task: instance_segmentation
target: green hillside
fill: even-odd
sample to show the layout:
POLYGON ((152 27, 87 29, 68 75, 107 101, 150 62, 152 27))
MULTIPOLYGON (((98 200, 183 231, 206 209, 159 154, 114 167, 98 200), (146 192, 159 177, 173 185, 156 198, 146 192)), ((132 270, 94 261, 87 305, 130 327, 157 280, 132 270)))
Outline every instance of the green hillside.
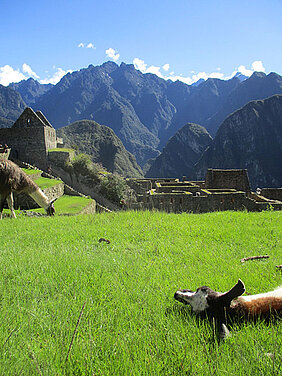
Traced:
POLYGON ((213 337, 213 327, 204 321, 197 321, 188 308, 175 301, 173 297, 175 291, 180 288, 192 288, 207 285, 218 291, 227 291, 241 278, 246 286, 247 293, 253 294, 269 290, 281 285, 281 273, 275 266, 281 263, 281 213, 268 211, 259 213, 237 212, 222 212, 197 215, 184 213, 179 215, 156 212, 125 212, 75 216, 5 219, 1 221, 0 261, 2 266, 0 279, 1 319, 0 339, 1 347, 0 374, 11 375, 233 375, 277 375, 281 373, 282 355, 282 328, 280 324, 248 323, 232 326, 232 336, 224 343, 217 343, 213 337), (269 259, 240 262, 242 257, 269 254, 269 259), (111 243, 99 242, 100 238, 108 239, 111 243))

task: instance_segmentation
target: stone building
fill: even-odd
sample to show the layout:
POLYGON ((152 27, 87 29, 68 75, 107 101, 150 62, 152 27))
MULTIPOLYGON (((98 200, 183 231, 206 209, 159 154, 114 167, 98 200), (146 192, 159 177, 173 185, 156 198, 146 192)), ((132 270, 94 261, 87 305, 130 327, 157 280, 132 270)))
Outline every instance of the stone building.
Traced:
POLYGON ((251 191, 248 177, 247 170, 224 170, 208 169, 205 181, 184 181, 180 182, 179 179, 127 179, 127 183, 136 193, 136 201, 126 203, 126 208, 138 210, 138 209, 149 210, 154 209, 169 212, 179 213, 184 212, 202 213, 206 212, 230 210, 242 210, 257 211, 266 210, 270 207, 275 210, 282 210, 281 189, 263 189, 262 192, 266 192, 265 196, 259 195, 251 191))
POLYGON ((247 170, 245 169, 208 169, 206 174, 205 183, 205 189, 234 189, 238 191, 242 191, 250 194, 251 190, 247 170))
POLYGON ((47 155, 48 157, 48 150, 57 147, 57 143, 56 132, 54 128, 40 111, 35 112, 30 108, 26 108, 11 128, 0 129, 0 144, 7 144, 11 150, 10 159, 19 160, 33 164, 42 169, 46 170, 48 166, 47 155))

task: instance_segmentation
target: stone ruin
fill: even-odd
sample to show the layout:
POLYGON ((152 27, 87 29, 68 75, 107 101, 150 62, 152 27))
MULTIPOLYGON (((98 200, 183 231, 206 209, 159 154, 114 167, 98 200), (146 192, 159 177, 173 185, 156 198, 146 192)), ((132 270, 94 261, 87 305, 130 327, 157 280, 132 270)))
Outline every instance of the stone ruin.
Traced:
POLYGON ((278 210, 282 210, 282 188, 261 189, 260 195, 251 191, 247 170, 230 170, 208 169, 205 180, 203 181, 179 181, 179 179, 127 179, 127 183, 136 192, 137 202, 127 202, 125 208, 139 210, 137 209, 150 210, 156 209, 163 211, 176 213, 187 212, 200 213, 216 211, 233 210, 240 210, 259 211, 271 208, 278 210))
POLYGON ((27 162, 47 171, 48 163, 48 150, 50 149, 57 148, 58 143, 57 142, 56 131, 43 114, 40 111, 34 112, 31 108, 27 107, 13 125, 11 128, 4 128, 0 129, 0 144, 4 145, 8 145, 11 150, 10 155, 11 159, 27 162))

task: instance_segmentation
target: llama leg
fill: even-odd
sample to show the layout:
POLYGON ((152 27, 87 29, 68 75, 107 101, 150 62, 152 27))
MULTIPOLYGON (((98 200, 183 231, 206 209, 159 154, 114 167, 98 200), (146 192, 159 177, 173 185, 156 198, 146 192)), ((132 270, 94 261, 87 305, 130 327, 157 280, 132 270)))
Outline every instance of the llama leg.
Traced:
POLYGON ((0 219, 2 219, 2 214, 4 206, 5 200, 6 200, 6 196, 1 195, 0 198, 1 196, 0 201, 0 219))
POLYGON ((7 200, 8 206, 11 212, 13 218, 16 218, 16 215, 14 209, 14 205, 13 194, 12 192, 7 196, 7 200))

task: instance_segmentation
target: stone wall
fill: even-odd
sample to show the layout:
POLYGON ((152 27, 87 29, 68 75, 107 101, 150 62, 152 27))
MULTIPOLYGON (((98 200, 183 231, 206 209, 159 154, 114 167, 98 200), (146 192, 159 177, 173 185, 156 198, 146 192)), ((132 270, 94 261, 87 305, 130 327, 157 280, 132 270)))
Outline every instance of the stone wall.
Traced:
MULTIPOLYGON (((261 196, 261 200, 257 199, 257 195, 248 191, 249 187, 248 177, 245 170, 227 170, 225 175, 223 169, 211 176, 215 170, 210 170, 206 182, 181 182, 174 180, 169 181, 163 180, 155 180, 150 182, 153 188, 146 191, 139 190, 142 185, 142 180, 138 180, 138 191, 141 194, 136 194, 137 202, 128 202, 125 208, 136 209, 158 210, 177 213, 186 212, 203 213, 208 212, 230 210, 240 210, 259 211, 271 208, 278 210, 282 210, 282 202, 271 200, 261 196), (224 177, 229 177, 225 183, 224 177), (240 190, 238 188, 245 188, 240 190)), ((274 190, 270 195, 278 197, 282 190, 274 190)), ((145 180, 146 186, 150 186, 149 181, 145 180)))
MULTIPOLYGON (((257 211, 266 210, 270 207, 269 203, 257 202, 247 197, 244 192, 230 192, 226 193, 210 194, 199 196, 195 196, 191 193, 167 193, 155 194, 153 193, 143 198, 143 201, 131 204, 129 208, 134 209, 152 210, 154 209, 167 212, 180 213, 184 212, 203 213, 216 211, 237 210, 242 210, 257 211)), ((282 204, 271 204, 274 209, 281 210, 282 208, 282 204)))
POLYGON ((42 127, 32 127, 28 128, 10 128, 0 129, 0 143, 6 143, 11 149, 11 157, 12 159, 24 161, 37 166, 43 169, 47 169, 47 147, 54 147, 54 141, 56 137, 55 129, 50 128, 46 129, 42 127))
POLYGON ((143 203, 136 205, 141 209, 155 209, 163 211, 178 213, 185 212, 203 213, 205 212, 229 210, 242 210, 246 208, 246 198, 244 192, 238 192, 227 194, 209 195, 195 196, 191 193, 187 193, 155 194, 149 195, 143 203))
POLYGON ((54 151, 48 152, 48 160, 52 165, 52 163, 55 164, 62 166, 66 165, 64 164, 68 162, 69 162, 73 159, 75 155, 75 151, 69 151, 57 150, 59 151, 54 151))
POLYGON ((281 201, 282 203, 282 188, 263 188, 261 191, 261 195, 269 199, 281 201))
POLYGON ((197 192, 201 192, 201 190, 199 187, 191 185, 180 185, 182 184, 176 185, 158 185, 157 183, 156 192, 159 193, 182 192, 189 192, 194 194, 197 192))
POLYGON ((79 214, 95 214, 97 210, 96 203, 93 199, 90 204, 83 209, 79 214))
POLYGON ((128 178, 127 177, 126 182, 130 188, 134 190, 136 193, 136 194, 140 195, 147 192, 149 190, 153 188, 152 181, 149 179, 136 179, 128 178))
POLYGON ((243 191, 248 193, 251 191, 250 186, 247 170, 243 169, 239 170, 228 170, 208 169, 206 176, 205 183, 205 188, 210 189, 208 188, 224 189, 228 188, 235 189, 239 191, 243 191))
POLYGON ((53 149, 56 148, 57 144, 56 137, 56 132, 54 128, 46 127, 44 129, 44 136, 46 148, 46 153, 47 153, 49 149, 53 149))
POLYGON ((102 211, 107 208, 111 210, 120 210, 120 208, 112 203, 104 197, 97 192, 97 190, 89 180, 89 178, 82 175, 78 175, 74 174, 68 172, 60 166, 56 164, 51 164, 51 168, 53 173, 58 176, 62 179, 64 183, 72 187, 76 190, 87 196, 89 196, 94 199, 97 203, 98 208, 98 204, 102 211))
POLYGON ((26 108, 11 128, 0 129, 0 144, 7 144, 11 149, 11 159, 27 162, 46 170, 48 166, 47 163, 47 153, 48 149, 56 148, 56 131, 40 111, 35 113, 31 108, 26 108))
POLYGON ((46 196, 47 196, 50 201, 56 198, 63 196, 64 192, 64 184, 62 181, 62 183, 54 185, 54 186, 44 189, 44 192, 46 196))
MULTIPOLYGON (((26 210, 32 209, 39 208, 39 207, 35 201, 29 196, 23 193, 17 194, 19 193, 14 193, 14 205, 15 209, 19 209, 26 210)), ((64 184, 63 182, 60 184, 55 185, 52 187, 44 189, 44 192, 50 201, 56 198, 61 197, 64 193, 64 184)))

